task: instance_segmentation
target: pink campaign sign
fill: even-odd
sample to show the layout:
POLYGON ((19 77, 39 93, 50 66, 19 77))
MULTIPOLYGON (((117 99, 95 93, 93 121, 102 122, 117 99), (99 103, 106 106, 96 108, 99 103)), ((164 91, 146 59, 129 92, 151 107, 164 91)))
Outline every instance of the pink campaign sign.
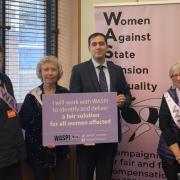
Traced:
POLYGON ((134 5, 125 5, 99 6, 95 7, 95 24, 97 32, 102 32, 107 35, 108 40, 109 50, 107 54, 107 60, 113 61, 116 64, 122 66, 124 72, 133 96, 137 98, 136 99, 126 113, 122 114, 122 125, 123 137, 122 141, 119 145, 119 148, 114 166, 113 175, 113 180, 145 180, 166 179, 161 167, 161 162, 157 154, 157 147, 159 139, 160 131, 158 123, 158 116, 161 99, 165 91, 172 85, 168 74, 169 66, 180 60, 180 52, 179 48, 180 36, 180 3, 164 4, 138 4, 134 5))
POLYGON ((43 95, 43 104, 42 108, 43 112, 43 145, 53 144, 57 145, 80 144, 105 143, 106 142, 117 142, 118 140, 117 110, 116 99, 117 93, 113 92, 112 93, 108 93, 72 93, 49 95, 43 95))

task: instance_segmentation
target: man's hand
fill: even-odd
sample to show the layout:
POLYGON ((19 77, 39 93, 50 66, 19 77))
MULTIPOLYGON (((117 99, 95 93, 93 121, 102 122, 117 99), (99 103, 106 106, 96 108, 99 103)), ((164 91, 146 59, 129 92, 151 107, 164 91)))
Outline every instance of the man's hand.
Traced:
POLYGON ((118 107, 123 107, 125 103, 126 99, 125 95, 121 94, 117 96, 116 100, 118 107))

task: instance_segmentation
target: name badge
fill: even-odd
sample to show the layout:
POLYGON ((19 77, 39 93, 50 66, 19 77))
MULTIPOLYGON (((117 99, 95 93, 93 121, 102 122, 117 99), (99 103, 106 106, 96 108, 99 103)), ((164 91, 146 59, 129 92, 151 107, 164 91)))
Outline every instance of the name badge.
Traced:
POLYGON ((12 118, 16 117, 16 112, 13 110, 8 110, 7 113, 8 118, 12 118))

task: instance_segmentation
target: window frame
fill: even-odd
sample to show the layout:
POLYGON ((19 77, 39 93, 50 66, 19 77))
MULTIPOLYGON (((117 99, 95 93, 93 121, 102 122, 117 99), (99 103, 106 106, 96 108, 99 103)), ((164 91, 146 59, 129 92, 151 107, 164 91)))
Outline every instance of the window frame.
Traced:
MULTIPOLYGON (((12 1, 10 1, 0 0, 0 44, 4 49, 4 60, 2 70, 3 73, 9 73, 6 75, 10 75, 10 77, 13 83, 15 83, 14 88, 15 93, 17 97, 18 102, 23 102, 22 101, 24 97, 24 93, 26 94, 32 87, 36 87, 38 83, 37 81, 34 85, 32 84, 30 89, 27 89, 28 85, 25 83, 25 86, 23 82, 27 80, 25 79, 28 78, 28 83, 29 81, 29 77, 25 77, 22 82, 22 86, 18 83, 16 85, 16 80, 17 81, 21 83, 22 78, 21 74, 18 78, 18 74, 17 72, 17 76, 10 73, 12 68, 13 72, 16 68, 15 66, 13 71, 13 66, 11 63, 11 59, 12 59, 12 64, 14 59, 13 58, 9 58, 8 58, 10 54, 7 54, 10 52, 11 48, 11 44, 10 43, 10 48, 5 49, 5 47, 9 46, 8 42, 5 41, 10 37, 7 32, 12 27, 6 26, 6 18, 8 23, 8 19, 6 16, 6 8, 8 9, 6 5, 6 3, 12 2, 12 1), (9 64, 10 66, 7 65, 9 64), (18 95, 21 94, 20 96, 18 95)), ((44 51, 43 55, 52 55, 57 56, 58 44, 57 42, 58 38, 58 14, 57 16, 58 8, 58 0, 43 0, 41 5, 45 6, 45 11, 46 15, 44 20, 45 24, 45 28, 43 33, 44 39, 44 46, 43 51, 44 51)), ((27 71, 31 70, 27 68, 24 68, 26 63, 23 64, 23 63, 19 61, 21 60, 20 55, 22 55, 18 53, 19 57, 18 61, 19 63, 19 72, 27 71), (22 63, 22 68, 21 66, 22 63)), ((31 65, 33 71, 33 77, 36 77, 36 73, 34 69, 36 69, 36 63, 32 63, 32 67, 31 65)), ((22 2, 19 0, 13 0, 14 3, 15 2, 22 2)), ((20 52, 21 47, 17 48, 18 52, 20 52)), ((28 7, 28 1, 26 6, 24 7, 28 7)), ((27 63, 28 68, 29 67, 29 63, 27 63)), ((38 56, 37 60, 37 62, 39 58, 38 56)), ((36 54, 36 50, 34 53, 36 54)), ((11 19, 10 17, 9 22, 11 19)), ((21 7, 20 4, 19 7, 21 7)), ((9 14, 8 11, 7 14, 9 14)))
MULTIPOLYGON (((46 55, 52 55, 57 56, 58 52, 57 53, 58 47, 58 42, 57 44, 58 34, 58 17, 57 12, 58 4, 58 0, 50 0, 52 1, 46 0, 46 14, 47 12, 46 21, 46 45, 45 49, 46 55), (53 11, 51 10, 54 10, 54 13, 52 13, 53 11)), ((6 35, 6 31, 10 29, 10 27, 8 26, 6 26, 5 17, 6 16, 5 9, 5 2, 4 0, 0 0, 1 10, 0 12, 2 17, 0 20, 2 22, 0 25, 0 37, 1 35, 0 42, 0 47, 1 45, 4 49, 4 57, 3 70, 2 68, 3 73, 7 73, 5 71, 6 58, 5 53, 5 47, 6 43, 5 39, 6 35)))

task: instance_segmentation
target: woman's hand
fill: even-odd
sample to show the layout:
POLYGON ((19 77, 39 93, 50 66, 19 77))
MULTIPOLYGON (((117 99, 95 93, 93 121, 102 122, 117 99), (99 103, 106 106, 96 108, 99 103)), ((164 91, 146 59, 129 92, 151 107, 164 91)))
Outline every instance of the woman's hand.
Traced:
POLYGON ((45 146, 50 149, 55 148, 56 145, 54 145, 50 144, 50 145, 45 146))
POLYGON ((169 146, 170 149, 173 153, 178 163, 180 164, 180 149, 178 144, 176 143, 173 144, 169 146))

